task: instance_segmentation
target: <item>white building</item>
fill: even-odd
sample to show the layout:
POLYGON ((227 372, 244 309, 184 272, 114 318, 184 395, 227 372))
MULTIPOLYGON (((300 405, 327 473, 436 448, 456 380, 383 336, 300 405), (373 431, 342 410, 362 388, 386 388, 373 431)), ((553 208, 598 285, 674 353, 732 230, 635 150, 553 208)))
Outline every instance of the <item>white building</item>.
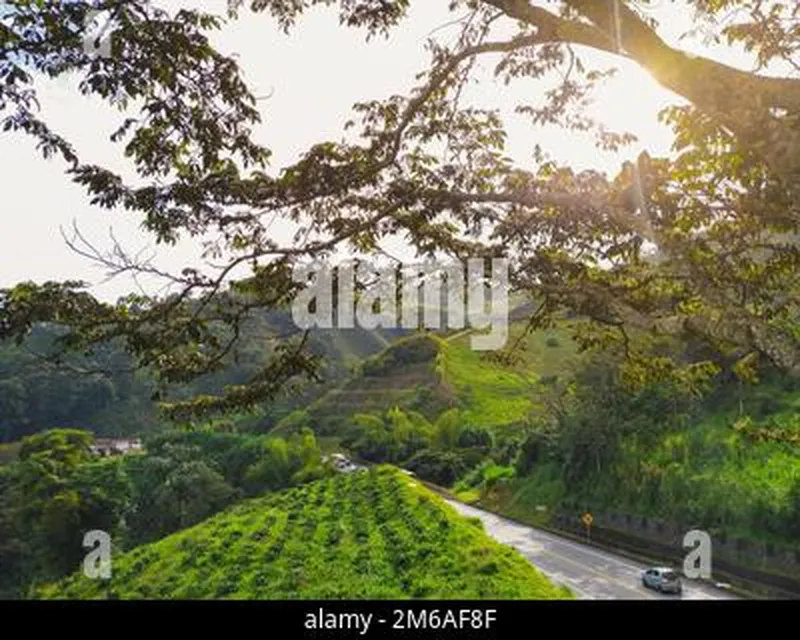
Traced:
POLYGON ((90 447, 91 452, 95 455, 103 457, 114 455, 122 455, 133 452, 138 452, 142 450, 142 445, 140 439, 122 438, 96 438, 95 442, 90 447))

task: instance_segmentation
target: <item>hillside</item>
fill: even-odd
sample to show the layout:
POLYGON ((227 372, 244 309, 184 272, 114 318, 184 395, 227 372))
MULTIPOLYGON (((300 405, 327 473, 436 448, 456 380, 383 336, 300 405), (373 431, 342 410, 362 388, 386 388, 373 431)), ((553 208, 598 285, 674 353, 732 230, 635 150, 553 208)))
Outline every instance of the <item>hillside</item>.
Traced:
POLYGON ((505 349, 496 353, 475 351, 470 347, 470 334, 463 334, 443 342, 436 367, 458 399, 463 420, 470 424, 492 427, 499 427, 524 421, 535 408, 534 399, 537 384, 574 370, 579 359, 566 326, 556 329, 525 334, 526 322, 515 322, 509 328, 509 336, 505 349))
POLYGON ((202 599, 427 598, 462 599, 570 599, 568 591, 554 586, 517 552, 488 538, 479 523, 463 518, 437 496, 396 469, 386 466, 341 476, 243 502, 198 525, 114 558, 112 579, 106 584, 77 575, 40 589, 36 598, 202 599))
POLYGON ((497 353, 472 351, 467 333, 446 336, 423 334, 401 340, 365 362, 360 373, 310 406, 297 423, 339 438, 346 449, 372 462, 390 462, 410 469, 429 480, 454 488, 460 497, 525 521, 548 523, 556 513, 572 513, 591 504, 592 510, 659 519, 685 530, 697 526, 721 536, 797 549, 800 478, 799 420, 800 387, 775 374, 748 385, 721 374, 703 395, 688 394, 661 382, 635 393, 622 387, 612 358, 593 359, 577 350, 566 321, 554 329, 523 336, 524 323, 513 323, 507 349, 497 353))
POLYGON ((469 331, 443 335, 431 332, 402 337, 362 363, 358 372, 322 395, 299 414, 291 415, 277 424, 276 431, 297 424, 313 424, 316 432, 323 434, 335 433, 355 413, 381 412, 393 407, 419 412, 429 420, 434 420, 443 411, 456 408, 465 422, 492 428, 522 422, 534 408, 533 397, 536 383, 572 371, 579 358, 565 328, 524 335, 525 322, 514 322, 510 327, 506 349, 499 353, 475 351, 471 348, 469 331))
MULTIPOLYGON (((133 361, 120 343, 99 345, 91 355, 70 354, 62 368, 44 362, 43 355, 53 352, 54 340, 60 333, 56 325, 35 325, 24 344, 0 343, 0 443, 16 441, 29 434, 55 427, 89 429, 99 435, 110 436, 141 435, 166 426, 159 416, 152 396, 155 389, 155 377, 147 370, 130 371, 133 361), (94 370, 93 375, 75 375, 78 370, 94 370)), ((264 431, 296 408, 306 405, 347 376, 358 362, 384 349, 406 332, 394 330, 367 330, 358 327, 344 330, 311 330, 309 337, 309 349, 322 358, 321 384, 307 384, 294 395, 285 394, 270 405, 250 415, 228 416, 221 422, 234 423, 239 431, 264 431)), ((245 384, 268 362, 275 336, 290 334, 297 330, 288 311, 276 310, 268 313, 253 314, 243 325, 240 340, 220 371, 202 376, 184 385, 177 385, 170 390, 170 398, 188 398, 198 394, 218 394, 228 385, 245 384)))

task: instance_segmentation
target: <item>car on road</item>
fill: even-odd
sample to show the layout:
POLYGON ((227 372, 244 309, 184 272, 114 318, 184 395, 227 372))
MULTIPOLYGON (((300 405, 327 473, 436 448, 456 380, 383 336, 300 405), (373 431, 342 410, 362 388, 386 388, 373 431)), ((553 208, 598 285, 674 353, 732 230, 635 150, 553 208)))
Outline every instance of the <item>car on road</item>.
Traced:
POLYGON ((335 453, 330 456, 323 457, 323 462, 332 464, 333 468, 340 473, 348 473, 365 469, 365 467, 354 464, 346 455, 335 453))
POLYGON ((682 594, 682 583, 679 574, 672 569, 665 567, 652 567, 643 571, 641 575, 642 583, 644 587, 653 589, 662 593, 682 594))

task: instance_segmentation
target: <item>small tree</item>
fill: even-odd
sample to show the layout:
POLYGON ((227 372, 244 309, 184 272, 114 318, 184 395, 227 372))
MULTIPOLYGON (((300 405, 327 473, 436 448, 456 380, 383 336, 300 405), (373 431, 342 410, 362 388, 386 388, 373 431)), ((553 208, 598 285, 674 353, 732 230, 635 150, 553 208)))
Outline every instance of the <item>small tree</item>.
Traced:
POLYGON ((441 413, 436 420, 434 424, 434 444, 438 447, 444 449, 455 449, 458 445, 458 440, 460 432, 460 426, 461 418, 459 410, 454 408, 441 413))

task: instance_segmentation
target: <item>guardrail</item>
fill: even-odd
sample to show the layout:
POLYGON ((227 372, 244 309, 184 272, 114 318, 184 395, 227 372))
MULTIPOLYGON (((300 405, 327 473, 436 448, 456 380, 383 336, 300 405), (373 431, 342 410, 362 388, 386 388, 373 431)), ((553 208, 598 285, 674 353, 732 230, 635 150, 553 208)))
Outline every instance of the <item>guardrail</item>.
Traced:
MULTIPOLYGON (((713 584, 722 582, 730 585, 742 596, 759 598, 800 599, 800 581, 735 564, 715 554, 713 558, 713 581, 707 581, 713 584)), ((687 550, 630 534, 607 527, 594 525, 591 531, 591 544, 604 549, 646 561, 682 566, 687 550)), ((573 525, 569 516, 556 516, 551 531, 565 533, 586 543, 586 537, 579 524, 573 525)))

